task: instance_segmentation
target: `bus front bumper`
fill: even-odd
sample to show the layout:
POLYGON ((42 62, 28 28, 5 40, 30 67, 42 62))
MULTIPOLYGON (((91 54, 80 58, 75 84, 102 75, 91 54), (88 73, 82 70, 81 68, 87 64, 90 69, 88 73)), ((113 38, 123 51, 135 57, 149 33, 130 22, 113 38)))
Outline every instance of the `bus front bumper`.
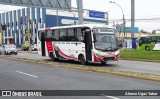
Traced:
POLYGON ((118 61, 119 59, 119 53, 118 55, 108 56, 109 57, 105 56, 99 56, 99 57, 95 55, 94 56, 94 62, 101 62, 114 61, 118 61))

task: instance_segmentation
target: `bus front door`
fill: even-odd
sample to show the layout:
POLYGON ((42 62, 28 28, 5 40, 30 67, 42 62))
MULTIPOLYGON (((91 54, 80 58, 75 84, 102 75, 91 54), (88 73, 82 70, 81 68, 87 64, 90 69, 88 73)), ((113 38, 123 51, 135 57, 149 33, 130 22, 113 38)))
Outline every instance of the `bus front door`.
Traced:
POLYGON ((41 37, 41 47, 42 51, 40 52, 42 52, 42 56, 46 56, 45 49, 45 34, 46 33, 42 32, 41 37))
POLYGON ((88 61, 92 61, 92 44, 91 31, 89 28, 85 28, 85 48, 86 52, 85 50, 86 54, 86 60, 88 61))

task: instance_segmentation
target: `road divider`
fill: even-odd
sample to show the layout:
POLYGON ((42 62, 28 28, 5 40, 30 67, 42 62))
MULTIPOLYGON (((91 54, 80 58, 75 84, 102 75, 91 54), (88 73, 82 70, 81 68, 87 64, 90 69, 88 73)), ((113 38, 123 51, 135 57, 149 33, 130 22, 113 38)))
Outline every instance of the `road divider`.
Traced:
POLYGON ((137 78, 145 80, 148 80, 160 82, 160 75, 153 74, 147 73, 141 73, 126 71, 120 71, 115 69, 105 68, 107 67, 103 68, 105 67, 88 66, 76 64, 62 63, 49 61, 37 60, 24 58, 8 57, 3 57, 6 59, 14 60, 22 62, 36 63, 41 64, 48 66, 58 67, 69 68, 79 70, 94 72, 98 73, 109 74, 113 75, 122 76, 133 78, 137 78))

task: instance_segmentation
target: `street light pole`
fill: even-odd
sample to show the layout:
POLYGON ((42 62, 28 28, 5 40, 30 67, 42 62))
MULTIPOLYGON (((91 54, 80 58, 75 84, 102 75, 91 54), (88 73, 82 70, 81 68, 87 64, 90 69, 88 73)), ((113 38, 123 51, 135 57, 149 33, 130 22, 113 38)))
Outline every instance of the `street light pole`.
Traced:
POLYGON ((121 10, 123 15, 123 27, 124 37, 125 39, 125 23, 126 25, 125 21, 124 12, 121 6, 115 2, 111 1, 108 3, 113 3, 120 7, 121 10))
POLYGON ((79 20, 79 24, 83 24, 83 0, 77 0, 77 4, 78 14, 79 20))
POLYGON ((134 38, 134 34, 135 30, 134 32, 135 22, 135 0, 131 0, 131 38, 134 38))

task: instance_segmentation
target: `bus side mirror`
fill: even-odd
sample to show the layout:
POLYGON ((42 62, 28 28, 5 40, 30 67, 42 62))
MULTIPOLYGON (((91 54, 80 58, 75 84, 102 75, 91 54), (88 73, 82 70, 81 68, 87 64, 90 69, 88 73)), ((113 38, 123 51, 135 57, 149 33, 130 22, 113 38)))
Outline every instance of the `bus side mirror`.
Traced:
POLYGON ((139 43, 139 40, 136 40, 136 43, 139 43))
POLYGON ((94 43, 97 42, 95 34, 93 34, 94 43))

